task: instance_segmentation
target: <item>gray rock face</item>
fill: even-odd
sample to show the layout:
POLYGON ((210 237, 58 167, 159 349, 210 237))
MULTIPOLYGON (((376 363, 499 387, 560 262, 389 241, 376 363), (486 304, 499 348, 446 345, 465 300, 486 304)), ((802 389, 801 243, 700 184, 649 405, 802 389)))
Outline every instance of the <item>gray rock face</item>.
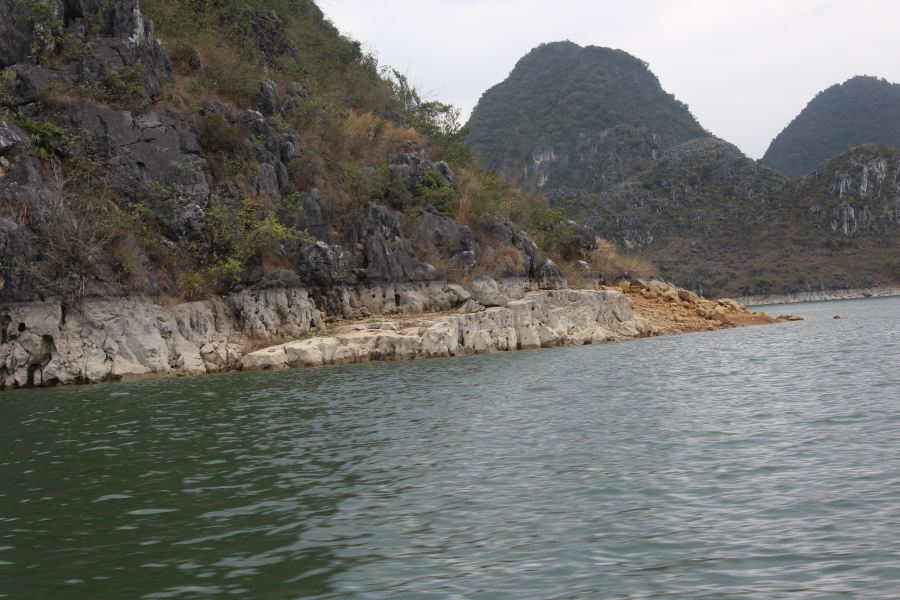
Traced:
POLYGON ((15 105, 22 105, 36 101, 41 93, 46 92, 50 87, 52 80, 51 74, 44 67, 25 64, 16 64, 6 69, 7 76, 13 76, 13 83, 4 89, 15 105))
POLYGON ((323 241, 330 244, 334 238, 331 216, 322 196, 318 189, 313 189, 310 193, 303 196, 302 201, 303 214, 297 216, 295 220, 290 224, 299 230, 305 230, 318 241, 323 241))
POLYGON ((459 268, 473 268, 476 264, 481 251, 469 227, 460 224, 429 205, 418 218, 413 237, 422 241, 435 258, 452 260, 459 268))
POLYGON ((18 0, 0 0, 0 69, 25 61, 30 53, 33 37, 33 32, 25 17, 18 8, 18 0))
POLYGON ((596 241, 596 233, 590 228, 571 220, 566 220, 557 225, 565 224, 572 228, 572 229, 581 239, 583 248, 590 250, 594 250, 598 248, 596 241))
POLYGON ((536 245, 526 233, 518 229, 516 225, 504 217, 494 217, 487 220, 485 227, 486 232, 494 238, 494 247, 498 249, 510 246, 518 248, 522 253, 525 259, 525 263, 519 272, 504 273, 504 277, 534 277, 537 271, 538 263, 538 249, 536 245))
POLYGON ((303 281, 313 285, 322 286, 338 284, 345 269, 343 249, 338 245, 330 246, 324 242, 319 241, 312 244, 306 244, 301 248, 298 259, 297 270, 303 281))
POLYGON ((392 191, 392 204, 403 200, 397 196, 397 191, 404 191, 411 196, 415 196, 419 187, 422 183, 426 173, 431 172, 439 173, 448 186, 458 191, 455 175, 445 161, 433 162, 412 154, 400 154, 393 159, 390 169, 390 187, 392 191))
POLYGON ((257 96, 256 103, 256 109, 266 117, 270 117, 277 114, 283 116, 284 112, 281 105, 281 99, 276 84, 270 80, 265 80, 260 83, 260 90, 257 96))
POLYGON ((23 131, 17 126, 11 122, 5 121, 0 121, 0 157, 9 153, 17 147, 21 146, 25 146, 28 139, 27 133, 23 131))
MULTIPOLYGON (((877 146, 863 146, 849 152, 850 156, 843 156, 826 190, 825 197, 838 203, 828 211, 817 203, 808 209, 807 218, 820 228, 825 227, 852 237, 868 233, 886 233, 896 228, 900 223, 900 160, 873 156, 877 154, 877 146)), ((833 167, 832 161, 828 161, 805 178, 804 183, 809 186, 815 186, 827 176, 833 167)))
POLYGON ((134 117, 128 111, 114 111, 86 102, 75 102, 58 117, 68 128, 79 131, 88 141, 90 154, 103 161, 113 185, 131 202, 146 202, 161 218, 171 237, 185 237, 189 239, 202 239, 204 230, 203 209, 207 206, 212 178, 196 135, 180 124, 175 116, 160 111, 134 117))
POLYGON ((58 74, 65 84, 89 86, 104 80, 108 71, 122 72, 126 67, 139 68, 142 85, 147 96, 154 98, 158 96, 163 83, 173 83, 172 65, 160 41, 153 37, 153 22, 143 16, 138 0, 119 0, 112 5, 91 0, 83 1, 67 1, 65 12, 65 24, 84 37, 86 21, 97 26, 97 35, 86 37, 86 55, 79 63, 67 66, 58 74))
POLYGON ((568 288, 567 281, 565 276, 560 269, 552 260, 547 258, 541 266, 536 276, 537 282, 541 290, 560 290, 568 288))
POLYGON ((363 250, 352 256, 353 268, 365 270, 364 280, 370 284, 438 281, 442 279, 441 275, 432 265, 424 264, 413 256, 411 242, 405 238, 399 221, 388 209, 381 205, 369 203, 363 216, 350 233, 350 244, 363 246, 363 250))
MULTIPOLYGON (((14 267, 16 260, 20 260, 27 264, 38 260, 39 253, 32 240, 31 236, 14 220, 6 216, 0 216, 0 264, 4 267, 14 267)), ((33 283, 21 273, 12 268, 4 268, 0 277, 0 302, 20 302, 33 299, 38 295, 33 283)))
POLYGON ((466 288, 477 302, 483 306, 488 307, 496 306, 503 307, 507 306, 509 299, 505 294, 502 294, 496 281, 491 277, 480 275, 472 278, 466 288))

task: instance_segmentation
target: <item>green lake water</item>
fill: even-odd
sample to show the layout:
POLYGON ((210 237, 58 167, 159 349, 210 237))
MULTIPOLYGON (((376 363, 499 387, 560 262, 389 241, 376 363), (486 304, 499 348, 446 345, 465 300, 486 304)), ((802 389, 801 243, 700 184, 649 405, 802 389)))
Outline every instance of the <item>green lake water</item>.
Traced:
POLYGON ((649 339, 626 343, 446 359, 9 392, 0 393, 0 597, 20 599, 254 598, 483 599, 654 598, 766 599, 897 598, 900 589, 900 298, 767 307, 772 315, 786 310, 807 318, 798 323, 649 339))

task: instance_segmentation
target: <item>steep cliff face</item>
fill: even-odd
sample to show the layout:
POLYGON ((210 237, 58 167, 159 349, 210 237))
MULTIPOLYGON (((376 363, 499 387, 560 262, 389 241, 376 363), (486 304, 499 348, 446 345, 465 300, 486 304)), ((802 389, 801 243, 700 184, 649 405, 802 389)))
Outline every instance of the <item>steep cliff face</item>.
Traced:
POLYGON ((841 84, 835 85, 819 93, 787 127, 772 142, 762 159, 765 164, 792 177, 807 175, 829 158, 861 145, 876 143, 900 148, 900 85, 873 77, 855 77, 841 84))
POLYGON ((707 135, 690 113, 687 107, 665 92, 645 63, 622 51, 590 46, 583 48, 568 41, 541 45, 521 59, 507 79, 484 93, 467 124, 473 130, 470 139, 492 167, 499 168, 508 176, 518 181, 529 182, 540 188, 562 186, 579 187, 598 178, 597 160, 602 163, 606 149, 625 136, 634 142, 639 136, 610 129, 622 124, 645 129, 646 146, 653 148, 707 135))
POLYGON ((812 203, 807 210, 807 218, 817 228, 823 228, 855 238, 869 234, 892 237, 900 221, 900 158, 896 152, 875 146, 864 146, 841 154, 826 162, 805 178, 799 194, 812 203))

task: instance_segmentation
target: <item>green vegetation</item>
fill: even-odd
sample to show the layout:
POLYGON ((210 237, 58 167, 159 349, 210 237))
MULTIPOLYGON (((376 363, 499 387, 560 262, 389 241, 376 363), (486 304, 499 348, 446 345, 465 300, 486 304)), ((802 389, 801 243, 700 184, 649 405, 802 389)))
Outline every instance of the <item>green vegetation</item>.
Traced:
POLYGON ((467 125, 473 131, 469 137, 490 166, 496 169, 509 161, 527 161, 537 143, 547 140, 554 141, 583 132, 596 132, 621 124, 643 126, 668 137, 682 141, 708 135, 691 114, 688 107, 663 90, 646 63, 622 51, 591 46, 581 47, 570 41, 540 45, 520 60, 508 78, 483 94, 467 125))
POLYGON ((240 282, 244 267, 254 259, 260 262, 264 259, 262 253, 273 254, 273 245, 290 240, 315 241, 308 233, 284 224, 282 218, 296 215, 296 210, 302 210, 302 204, 295 199, 288 198, 290 210, 265 212, 258 203, 251 199, 245 199, 239 207, 234 207, 219 199, 213 199, 207 212, 207 219, 212 235, 212 242, 214 249, 214 265, 208 269, 209 280, 227 290, 240 282))
POLYGON ((50 3, 46 3, 41 0, 18 0, 17 5, 18 9, 30 24, 34 25, 34 32, 32 48, 32 58, 39 63, 62 39, 63 22, 56 18, 50 3))
POLYGON ((875 77, 859 76, 820 92, 788 126, 774 139, 762 159, 765 164, 791 177, 808 174, 819 166, 822 162, 851 148, 865 144, 882 144, 900 148, 900 85, 875 77))
POLYGON ((416 199, 421 204, 430 204, 443 213, 451 217, 455 215, 455 204, 457 200, 457 194, 437 172, 432 171, 425 174, 422 183, 417 190, 416 199))
POLYGON ((60 140, 62 136, 62 130, 58 127, 51 123, 40 122, 20 114, 12 120, 18 126, 24 130, 29 135, 29 139, 34 146, 38 158, 43 161, 47 161, 59 151, 60 140))
POLYGON ((540 240, 540 249, 547 253, 556 253, 568 260, 578 257, 582 253, 583 241, 580 235, 578 235, 570 225, 564 223, 553 228, 550 232, 543 235, 540 240))

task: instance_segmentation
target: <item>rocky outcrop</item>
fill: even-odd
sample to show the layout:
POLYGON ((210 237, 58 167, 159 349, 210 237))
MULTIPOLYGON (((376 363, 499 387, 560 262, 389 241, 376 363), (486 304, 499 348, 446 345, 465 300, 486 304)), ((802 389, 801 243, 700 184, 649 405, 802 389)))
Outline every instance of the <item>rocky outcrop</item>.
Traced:
POLYGON ((364 323, 339 328, 332 335, 284 344, 248 354, 243 360, 243 370, 277 370, 291 368, 442 357, 622 341, 651 335, 651 325, 633 314, 629 299, 621 293, 605 291, 564 291, 528 293, 524 299, 511 302, 504 308, 490 308, 482 312, 421 321, 364 323))
POLYGON ((849 237, 858 237, 866 233, 886 235, 895 230, 900 223, 900 158, 888 153, 886 157, 878 146, 871 145, 858 147, 828 161, 804 178, 804 186, 816 189, 825 188, 821 200, 808 208, 806 219, 819 228, 826 228, 849 237))
POLYGON ((357 271, 357 281, 371 285, 394 283, 438 281, 443 278, 434 266, 420 262, 413 254, 411 242, 404 235, 398 218, 382 205, 369 203, 362 218, 356 223, 349 235, 349 241, 354 250, 348 257, 351 267, 357 271))
POLYGON ((513 269, 504 273, 504 277, 520 277, 531 278, 535 277, 538 267, 538 247, 529 236, 508 219, 503 217, 490 217, 485 221, 484 228, 485 233, 493 238, 493 244, 494 248, 500 249, 512 246, 520 251, 525 259, 520 269, 513 269))
POLYGON ((547 258, 538 271, 536 276, 536 280, 539 287, 544 290, 558 290, 567 288, 567 280, 562 271, 551 259, 547 258))
POLYGON ((446 162, 432 162, 414 154, 405 153, 399 155, 394 158, 390 167, 390 188, 391 192, 389 200, 396 209, 403 209, 403 198, 416 196, 419 188, 422 184, 426 174, 430 172, 437 172, 446 184, 454 190, 458 190, 455 176, 446 162))
POLYGON ((68 129, 80 132, 80 136, 86 146, 80 150, 103 162, 111 182, 125 198, 134 203, 145 202, 161 219, 172 238, 202 239, 205 227, 203 212, 207 205, 211 190, 212 177, 197 136, 175 116, 164 112, 155 112, 135 117, 130 112, 112 110, 82 100, 66 106, 58 111, 57 121, 68 129))
POLYGON ((87 298, 77 306, 68 307, 55 300, 4 304, 0 309, 2 340, 0 344, 0 383, 4 388, 127 380, 169 376, 193 375, 236 369, 243 353, 262 343, 299 337, 322 325, 322 316, 295 277, 288 275, 265 285, 233 295, 225 301, 216 299, 164 307, 143 296, 132 297, 107 295, 87 298))
POLYGON ((469 227, 460 224, 443 214, 434 207, 430 205, 419 215, 413 235, 413 240, 421 240, 432 255, 437 260, 450 260, 456 267, 470 269, 475 266, 481 253, 481 249, 469 227))

